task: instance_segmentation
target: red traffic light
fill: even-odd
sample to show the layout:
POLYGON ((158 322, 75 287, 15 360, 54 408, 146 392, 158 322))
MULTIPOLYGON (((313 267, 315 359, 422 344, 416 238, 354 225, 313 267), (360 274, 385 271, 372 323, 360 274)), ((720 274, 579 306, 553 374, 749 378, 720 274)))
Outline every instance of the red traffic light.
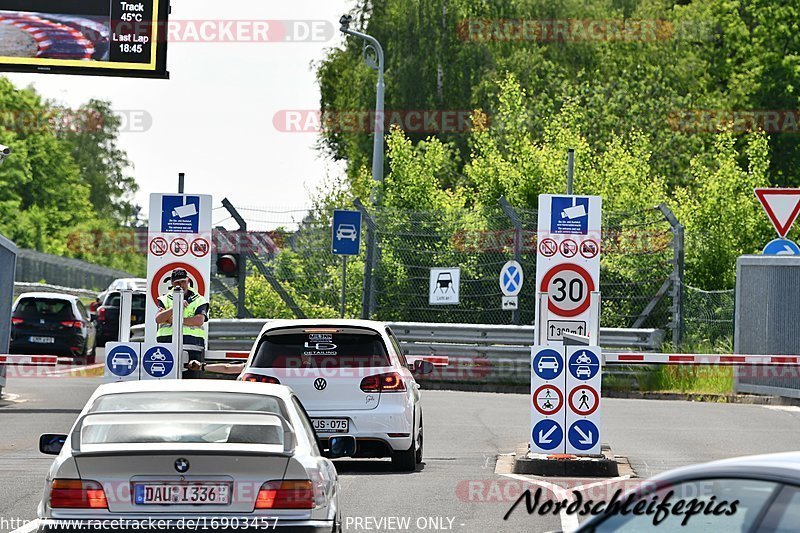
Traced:
POLYGON ((216 263, 218 272, 222 275, 236 277, 238 270, 238 258, 233 255, 228 254, 219 256, 216 263))

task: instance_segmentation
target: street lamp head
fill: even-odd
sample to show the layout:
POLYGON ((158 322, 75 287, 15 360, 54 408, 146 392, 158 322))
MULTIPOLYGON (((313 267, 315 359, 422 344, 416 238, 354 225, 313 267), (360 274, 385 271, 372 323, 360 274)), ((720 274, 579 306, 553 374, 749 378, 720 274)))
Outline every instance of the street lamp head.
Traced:
POLYGON ((342 15, 342 16, 339 21, 340 25, 340 31, 345 32, 349 30, 349 26, 352 21, 353 16, 349 15, 342 15))

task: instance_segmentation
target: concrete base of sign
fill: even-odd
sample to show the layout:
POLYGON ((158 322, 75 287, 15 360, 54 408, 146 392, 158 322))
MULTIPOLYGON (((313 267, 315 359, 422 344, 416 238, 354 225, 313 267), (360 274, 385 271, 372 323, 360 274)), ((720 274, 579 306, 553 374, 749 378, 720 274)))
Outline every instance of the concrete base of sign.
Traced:
POLYGON ((619 464, 617 459, 612 455, 609 447, 604 444, 601 455, 579 456, 568 454, 560 454, 548 455, 535 453, 517 454, 514 462, 513 473, 520 474, 529 474, 541 476, 566 477, 619 477, 619 464))

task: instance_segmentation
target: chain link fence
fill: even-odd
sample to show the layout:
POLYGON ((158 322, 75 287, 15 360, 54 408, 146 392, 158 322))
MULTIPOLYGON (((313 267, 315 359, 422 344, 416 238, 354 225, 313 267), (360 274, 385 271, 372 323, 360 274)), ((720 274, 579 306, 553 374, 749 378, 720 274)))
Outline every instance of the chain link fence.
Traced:
MULTIPOLYGON (((367 251, 363 245, 360 255, 348 259, 346 270, 346 317, 363 316, 362 292, 373 290, 370 318, 393 321, 511 324, 514 313, 502 309, 499 274, 504 262, 515 259, 522 264, 525 275, 525 286, 519 298, 518 324, 532 324, 534 319, 537 240, 537 210, 519 209, 500 203, 494 207, 467 210, 421 211, 381 208, 364 210, 363 234, 374 230, 375 268, 371 282, 365 286, 367 251), (430 272, 433 267, 460 267, 460 305, 428 305, 430 272)), ((676 273, 676 243, 672 226, 659 210, 634 213, 609 213, 605 216, 602 243, 601 277, 604 326, 672 328, 676 305, 671 289, 676 273)), ((268 265, 308 316, 337 316, 342 286, 342 260, 331 253, 331 225, 332 209, 276 211, 262 208, 236 207, 252 229, 275 232, 274 241, 281 243, 281 252, 268 260, 268 265)), ((355 209, 343 204, 342 209, 355 209)))
POLYGON ((685 337, 691 343, 718 345, 732 349, 734 330, 735 293, 734 289, 707 291, 684 284, 685 304, 685 314, 684 319, 685 337))

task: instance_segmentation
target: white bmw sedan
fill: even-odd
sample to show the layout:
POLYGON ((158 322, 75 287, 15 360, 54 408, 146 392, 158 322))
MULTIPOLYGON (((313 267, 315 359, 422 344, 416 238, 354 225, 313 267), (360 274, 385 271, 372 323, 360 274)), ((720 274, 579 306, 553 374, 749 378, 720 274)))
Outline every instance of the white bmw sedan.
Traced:
POLYGON ((309 413, 323 450, 331 450, 330 438, 339 435, 352 435, 357 441, 355 457, 368 458, 391 457, 394 468, 404 471, 413 471, 423 458, 423 413, 419 388, 412 373, 427 373, 433 370, 433 364, 420 360, 410 367, 401 350, 399 342, 386 324, 372 321, 356 320, 272 320, 264 326, 253 347, 240 380, 287 385, 296 393, 309 413))
MULTIPOLYGON (((46 434, 40 438, 40 452, 58 455, 49 472, 39 509, 40 531, 112 530, 198 530, 202 529, 267 530, 334 533, 340 531, 337 472, 330 460, 321 456, 311 423, 297 397, 285 386, 215 380, 159 380, 100 385, 81 412, 69 435, 46 434)), ((354 438, 344 436, 334 443, 335 452, 345 455, 355 450, 354 438)))

